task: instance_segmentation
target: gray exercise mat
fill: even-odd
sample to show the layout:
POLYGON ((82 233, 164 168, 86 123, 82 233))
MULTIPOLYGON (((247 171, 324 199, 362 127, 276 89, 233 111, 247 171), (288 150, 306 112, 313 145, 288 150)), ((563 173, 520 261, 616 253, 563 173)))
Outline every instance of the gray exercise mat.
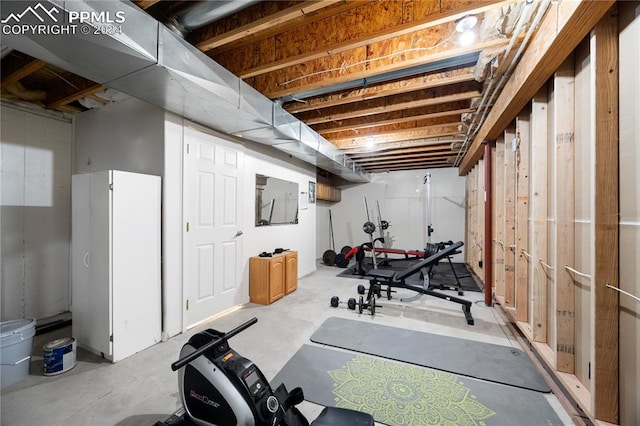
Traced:
POLYGON ((310 338, 313 342, 387 358, 467 376, 541 392, 551 391, 541 374, 524 352, 516 348, 439 335, 360 321, 331 317, 326 320, 310 338))
POLYGON ((377 357, 308 345, 303 345, 272 380, 273 387, 284 382, 289 390, 299 386, 303 389, 306 400, 320 405, 347 408, 370 413, 377 422, 393 426, 460 425, 504 425, 513 426, 562 425, 563 423, 542 393, 459 376, 449 373, 377 357))

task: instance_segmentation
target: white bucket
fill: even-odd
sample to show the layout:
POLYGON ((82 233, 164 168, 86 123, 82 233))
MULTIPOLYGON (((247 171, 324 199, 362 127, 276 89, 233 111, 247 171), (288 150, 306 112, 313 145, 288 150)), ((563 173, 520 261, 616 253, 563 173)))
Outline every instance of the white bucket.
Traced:
POLYGON ((0 360, 1 368, 0 375, 1 387, 4 388, 20 381, 26 377, 29 373, 29 369, 31 353, 33 346, 33 338, 35 334, 35 327, 36 323, 35 319, 27 318, 7 321, 0 323, 0 360))

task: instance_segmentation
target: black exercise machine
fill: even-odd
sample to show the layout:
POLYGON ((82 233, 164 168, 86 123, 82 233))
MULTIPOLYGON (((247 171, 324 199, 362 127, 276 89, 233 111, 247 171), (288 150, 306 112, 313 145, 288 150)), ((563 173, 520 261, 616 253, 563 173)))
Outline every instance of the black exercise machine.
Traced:
POLYGON ((380 296, 382 290, 381 287, 386 285, 388 298, 390 298, 391 288, 402 288, 457 303, 462 305, 462 309, 468 324, 473 326, 474 322, 471 312, 471 302, 460 298, 437 292, 421 286, 413 284, 407 284, 405 280, 412 275, 418 272, 423 268, 427 268, 435 264, 439 261, 455 253, 457 249, 465 244, 461 241, 449 245, 421 261, 402 271, 398 272, 392 270, 372 269, 367 273, 371 278, 366 300, 371 300, 375 296, 380 296))
MULTIPOLYGON (((179 393, 183 408, 165 420, 156 422, 154 426, 200 425, 205 426, 309 426, 309 422, 296 407, 304 398, 302 388, 296 388, 289 392, 283 384, 274 390, 261 371, 255 364, 238 353, 229 346, 228 340, 257 322, 257 318, 254 318, 226 333, 211 329, 194 334, 183 347, 180 353, 180 359, 171 365, 172 370, 178 371, 179 393)), ((317 418, 311 422, 311 426, 374 426, 374 419, 370 414, 348 409, 333 407, 325 407, 317 418)))

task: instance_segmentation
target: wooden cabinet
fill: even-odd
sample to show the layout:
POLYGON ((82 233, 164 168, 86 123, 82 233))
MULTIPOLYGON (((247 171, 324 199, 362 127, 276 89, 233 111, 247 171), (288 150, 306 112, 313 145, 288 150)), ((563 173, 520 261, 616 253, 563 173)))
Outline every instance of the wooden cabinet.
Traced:
POLYGON ((270 304, 297 289, 297 252, 292 251, 288 251, 279 254, 275 254, 271 257, 263 257, 255 256, 250 258, 249 272, 250 302, 267 305, 270 304))
POLYGON ((297 252, 288 252, 285 256, 285 294, 289 294, 297 289, 298 262, 297 259, 297 252))
POLYGON ((317 181, 316 188, 316 199, 320 200, 333 202, 337 202, 341 201, 341 192, 340 188, 334 187, 317 181))

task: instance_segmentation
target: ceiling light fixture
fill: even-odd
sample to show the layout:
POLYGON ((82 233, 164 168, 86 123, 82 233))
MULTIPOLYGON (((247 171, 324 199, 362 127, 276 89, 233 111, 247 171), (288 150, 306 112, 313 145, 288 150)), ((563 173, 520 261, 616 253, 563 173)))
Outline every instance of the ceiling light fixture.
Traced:
POLYGON ((478 20, 476 16, 472 15, 467 15, 463 17, 456 21, 456 31, 460 33, 463 33, 470 30, 476 25, 478 20))
POLYGON ((368 136, 366 139, 366 147, 369 149, 373 149, 375 144, 374 145, 374 140, 373 136, 368 136))
POLYGON ((475 33, 472 31, 467 31, 460 34, 459 39, 459 44, 462 46, 470 46, 475 40, 475 33))
POLYGON ((472 30, 477 23, 478 19, 475 15, 468 15, 463 17, 456 21, 456 32, 460 33, 459 38, 459 44, 462 46, 468 46, 472 44, 475 40, 475 34, 472 30))

